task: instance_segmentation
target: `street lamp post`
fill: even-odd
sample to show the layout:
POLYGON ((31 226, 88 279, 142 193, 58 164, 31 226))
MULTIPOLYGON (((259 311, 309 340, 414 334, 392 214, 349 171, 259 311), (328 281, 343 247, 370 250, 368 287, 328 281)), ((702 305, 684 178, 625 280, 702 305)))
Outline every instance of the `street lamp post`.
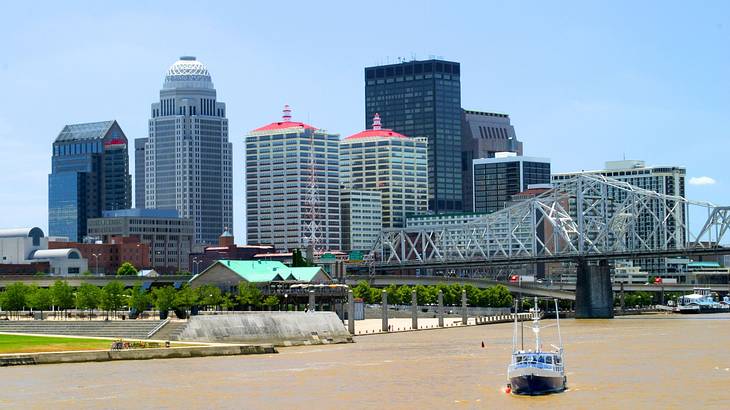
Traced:
MULTIPOLYGON (((157 264, 157 260, 158 256, 162 255, 162 251, 154 251, 154 257, 155 261, 153 263, 153 267, 157 264)), ((162 266, 166 268, 166 266, 164 265, 162 266)), ((163 262, 164 264, 164 259, 163 262)))
POLYGON ((99 276, 99 264, 98 260, 100 255, 101 257, 101 253, 92 253, 92 257, 93 255, 95 258, 96 264, 95 275, 99 276))

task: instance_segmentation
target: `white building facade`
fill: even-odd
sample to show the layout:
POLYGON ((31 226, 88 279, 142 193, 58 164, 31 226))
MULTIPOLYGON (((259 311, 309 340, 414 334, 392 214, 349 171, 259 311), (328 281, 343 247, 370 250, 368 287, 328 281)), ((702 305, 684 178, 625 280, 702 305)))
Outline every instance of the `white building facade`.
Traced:
POLYGON ((0 229, 0 264, 24 265, 39 262, 48 262, 50 267, 50 275, 71 275, 80 274, 88 270, 88 261, 82 257, 80 251, 74 248, 48 250, 48 239, 39 227, 21 228, 0 229))
POLYGON ((330 133, 307 124, 291 121, 291 111, 286 105, 282 120, 253 130, 246 138, 245 180, 247 228, 246 236, 247 244, 262 244, 273 245, 278 249, 304 249, 311 245, 317 250, 339 250, 341 246, 340 221, 340 206, 339 135, 330 133))
POLYGON ((380 117, 376 113, 373 123, 373 128, 353 135, 342 140, 340 147, 342 182, 344 189, 379 191, 382 196, 383 228, 403 228, 406 224, 406 218, 411 215, 422 214, 428 211, 428 165, 427 142, 423 139, 411 138, 381 127, 380 117))
POLYGON ((228 140, 228 126, 225 103, 217 101, 217 95, 207 68, 193 57, 183 56, 169 68, 160 95, 160 101, 152 104, 149 125, 149 136, 140 151, 144 153, 144 175, 136 175, 137 183, 144 182, 144 208, 176 209, 180 217, 192 219, 195 226, 195 244, 216 244, 221 230, 233 228, 232 179, 232 145, 228 140))
POLYGON ((382 229, 382 209, 381 194, 379 191, 357 190, 343 190, 341 193, 341 209, 342 249, 345 251, 367 251, 371 250, 378 238, 382 229))

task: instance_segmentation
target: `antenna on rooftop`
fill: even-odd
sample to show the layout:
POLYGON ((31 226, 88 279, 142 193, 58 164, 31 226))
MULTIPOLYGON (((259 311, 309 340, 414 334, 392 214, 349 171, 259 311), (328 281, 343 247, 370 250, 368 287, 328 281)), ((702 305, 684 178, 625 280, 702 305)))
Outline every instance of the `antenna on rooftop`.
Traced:
POLYGON ((303 234, 302 243, 306 245, 307 249, 311 248, 313 252, 317 250, 320 243, 320 237, 321 229, 318 220, 318 214, 317 210, 318 202, 317 198, 318 196, 314 155, 315 150, 314 143, 315 130, 309 130, 309 140, 310 144, 309 161, 309 175, 305 199, 305 204, 307 208, 307 220, 303 234))

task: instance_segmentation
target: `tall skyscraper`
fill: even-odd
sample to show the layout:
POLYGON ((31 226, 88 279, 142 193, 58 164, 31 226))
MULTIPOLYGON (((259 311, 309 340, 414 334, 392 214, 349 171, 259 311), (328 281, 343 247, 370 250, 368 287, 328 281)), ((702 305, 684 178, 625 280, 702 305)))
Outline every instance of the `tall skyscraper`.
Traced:
POLYGON ((529 185, 549 184, 551 180, 549 159, 543 158, 516 156, 511 153, 504 155, 498 152, 494 158, 483 158, 473 160, 473 173, 474 211, 491 213, 504 208, 512 198, 512 196, 528 189, 529 185))
POLYGON ((425 138, 428 143, 428 209, 437 212, 463 211, 462 187, 460 69, 460 63, 438 60, 413 61, 389 65, 365 68, 365 127, 375 114, 379 113, 387 124, 396 132, 415 138, 425 138))
POLYGON ((246 138, 246 170, 247 244, 273 245, 278 249, 303 249, 310 245, 319 250, 339 250, 341 245, 340 223, 339 158, 339 135, 333 134, 304 123, 292 121, 290 108, 285 106, 282 121, 269 124, 251 131, 246 138))
POLYGON ((145 208, 145 146, 149 138, 136 138, 134 141, 135 152, 134 150, 135 176, 134 188, 135 196, 134 201, 135 205, 135 208, 145 208))
POLYGON ((523 143, 517 140, 514 128, 510 122, 510 117, 505 114, 466 110, 462 110, 462 194, 465 212, 473 212, 473 199, 472 160, 480 158, 493 158, 497 152, 511 152, 517 155, 523 155, 523 143))
POLYGON ((383 228, 396 228, 405 227, 407 216, 425 213, 428 209, 427 146, 425 139, 410 138, 392 130, 382 128, 379 115, 375 114, 373 121, 373 128, 350 136, 341 141, 340 148, 342 183, 344 189, 381 191, 382 202, 383 228))
POLYGON ((152 104, 148 140, 144 147, 145 167, 144 179, 145 189, 145 208, 176 209, 181 217, 194 220, 196 244, 215 244, 224 228, 233 229, 232 196, 232 145, 228 140, 228 126, 225 103, 216 100, 216 91, 206 66, 193 57, 183 56, 168 69, 160 96, 160 101, 152 104))
POLYGON ((64 236, 73 241, 82 241, 87 234, 87 219, 101 216, 102 211, 129 208, 131 204, 131 178, 129 170, 127 139, 116 121, 112 121, 66 125, 53 143, 52 171, 49 177, 49 235, 54 236, 64 236))

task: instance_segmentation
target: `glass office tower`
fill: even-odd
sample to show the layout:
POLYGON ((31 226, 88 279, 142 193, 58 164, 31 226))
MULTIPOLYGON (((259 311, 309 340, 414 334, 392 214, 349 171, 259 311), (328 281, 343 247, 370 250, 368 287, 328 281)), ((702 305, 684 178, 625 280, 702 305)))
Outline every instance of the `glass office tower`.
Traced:
POLYGON ((460 63, 438 60, 427 61, 413 61, 396 64, 365 68, 365 103, 366 107, 365 120, 366 127, 375 114, 379 113, 383 121, 396 132, 415 138, 425 138, 428 143, 428 180, 429 210, 436 212, 463 211, 461 157, 461 110, 460 87, 460 63))
POLYGON ((73 241, 82 241, 87 234, 87 219, 100 217, 103 211, 131 208, 131 178, 129 170, 127 139, 117 122, 113 121, 66 125, 53 143, 52 171, 49 177, 49 235, 54 236, 64 236, 73 241))
POLYGON ((220 233, 225 229, 232 230, 233 222, 232 199, 232 145, 228 139, 228 126, 225 103, 217 101, 216 90, 206 66, 193 57, 183 56, 168 69, 160 96, 160 101, 152 104, 148 139, 144 146, 145 169, 144 178, 144 189, 145 208, 176 209, 180 217, 193 219, 195 228, 195 242, 199 244, 217 244, 220 233))

